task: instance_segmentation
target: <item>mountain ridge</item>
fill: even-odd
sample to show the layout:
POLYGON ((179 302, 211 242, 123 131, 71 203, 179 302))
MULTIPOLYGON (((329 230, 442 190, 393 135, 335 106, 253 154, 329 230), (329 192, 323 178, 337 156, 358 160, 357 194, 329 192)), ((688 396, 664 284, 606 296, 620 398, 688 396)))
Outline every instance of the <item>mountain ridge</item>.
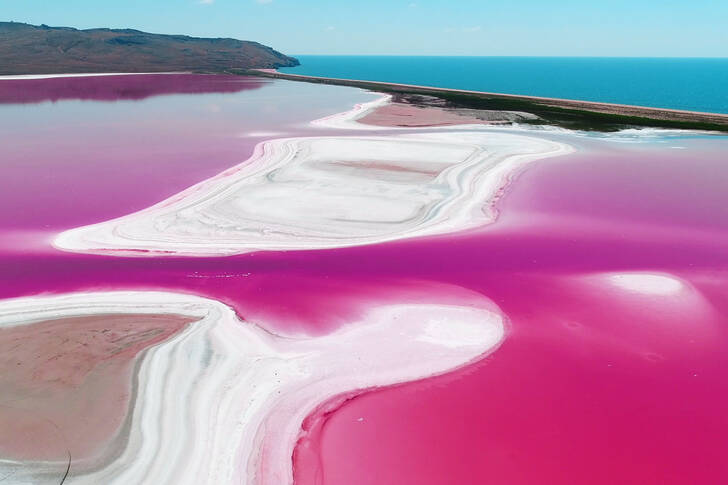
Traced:
POLYGON ((9 75, 32 74, 128 72, 158 72, 183 71, 215 73, 226 72, 231 69, 272 68, 298 65, 298 61, 258 42, 239 40, 231 38, 204 38, 178 34, 156 34, 128 28, 124 29, 99 28, 81 29, 70 27, 51 27, 44 24, 39 26, 16 22, 0 22, 0 74, 9 75))

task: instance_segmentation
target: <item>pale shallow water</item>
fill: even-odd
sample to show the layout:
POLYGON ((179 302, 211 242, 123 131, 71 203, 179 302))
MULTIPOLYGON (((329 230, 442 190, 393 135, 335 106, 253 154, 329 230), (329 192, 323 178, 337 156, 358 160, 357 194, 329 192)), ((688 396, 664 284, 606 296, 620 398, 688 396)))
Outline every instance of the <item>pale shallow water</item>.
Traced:
POLYGON ((224 257, 127 258, 59 252, 49 244, 58 232, 140 210, 247 159, 256 143, 266 138, 342 133, 309 126, 307 122, 375 98, 355 89, 237 78, 169 83, 163 81, 144 95, 123 95, 130 80, 108 79, 99 94, 78 101, 85 80, 64 80, 70 88, 42 82, 15 103, 0 105, 0 131, 2 135, 0 238, 0 298, 87 291, 160 290, 201 295, 230 305, 240 317, 281 335, 327 335, 379 305, 437 303, 468 306, 478 297, 491 300, 507 318, 506 338, 488 358, 444 375, 335 400, 305 423, 310 432, 299 444, 294 455, 296 484, 387 484, 580 482, 585 483, 719 483, 728 478, 725 407, 728 402, 728 321, 727 184, 728 138, 699 135, 641 136, 578 136, 554 131, 531 134, 576 146, 576 153, 531 164, 513 181, 499 203, 497 223, 467 232, 343 249, 255 253, 224 257))

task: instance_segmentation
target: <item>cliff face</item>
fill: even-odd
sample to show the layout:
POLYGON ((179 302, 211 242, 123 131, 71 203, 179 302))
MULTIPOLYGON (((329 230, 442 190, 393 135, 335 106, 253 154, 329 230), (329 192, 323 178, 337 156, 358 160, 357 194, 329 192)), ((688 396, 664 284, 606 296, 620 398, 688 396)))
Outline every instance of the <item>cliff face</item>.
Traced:
POLYGON ((88 73, 93 72, 157 72, 172 71, 221 72, 231 69, 272 68, 298 65, 298 61, 259 43, 226 38, 198 38, 181 35, 153 34, 130 29, 94 29, 82 30, 66 27, 35 26, 27 24, 11 22, 0 22, 0 74, 88 73))

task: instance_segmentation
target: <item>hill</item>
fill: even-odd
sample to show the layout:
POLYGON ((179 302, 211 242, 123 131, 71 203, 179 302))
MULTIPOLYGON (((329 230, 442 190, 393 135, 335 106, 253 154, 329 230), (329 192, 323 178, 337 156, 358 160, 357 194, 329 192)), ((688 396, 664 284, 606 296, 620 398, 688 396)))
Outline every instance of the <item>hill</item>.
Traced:
POLYGON ((259 43, 228 38, 199 38, 182 35, 153 34, 131 29, 109 29, 103 28, 82 30, 66 27, 37 26, 13 22, 0 22, 0 75, 28 74, 110 72, 167 72, 172 71, 223 72, 229 69, 252 68, 272 68, 298 65, 298 61, 259 43))

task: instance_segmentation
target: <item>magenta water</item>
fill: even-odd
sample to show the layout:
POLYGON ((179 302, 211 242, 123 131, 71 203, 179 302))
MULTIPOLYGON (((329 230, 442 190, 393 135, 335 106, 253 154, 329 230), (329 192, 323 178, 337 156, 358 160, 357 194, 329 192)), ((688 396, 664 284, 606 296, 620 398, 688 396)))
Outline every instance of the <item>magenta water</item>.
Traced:
POLYGON ((497 223, 468 233, 345 249, 264 253, 215 258, 121 258, 58 252, 46 244, 57 231, 118 216, 150 205, 247 158, 256 142, 267 137, 320 134, 305 122, 373 98, 358 90, 273 81, 245 81, 238 91, 156 95, 140 100, 50 102, 0 105, 0 131, 2 135, 0 239, 0 297, 89 290, 160 289, 194 293, 227 302, 246 320, 267 322, 273 332, 314 334, 327 332, 376 303, 456 298, 464 291, 478 291, 495 302, 508 317, 508 333, 502 346, 485 360, 444 376, 360 394, 328 414, 310 417, 310 433, 300 442, 294 461, 297 483, 339 484, 622 483, 720 483, 728 479, 728 420, 724 417, 728 396, 727 270, 728 208, 728 138, 715 136, 589 137, 542 133, 577 146, 577 153, 533 164, 512 183, 500 203, 497 223), (633 273, 666 275, 683 286, 674 294, 650 294, 618 287, 610 277, 633 273))
MULTIPOLYGON (((676 154, 661 146, 612 148, 539 164, 520 177, 501 205, 501 221, 480 235, 426 246, 408 262, 430 261, 425 273, 481 292, 497 302, 510 319, 510 331, 504 344, 483 362, 449 375, 355 397, 334 413, 321 418, 299 449, 303 483, 397 484, 560 483, 718 483, 728 478, 728 466, 723 462, 728 426, 724 412, 728 391, 724 376, 728 367, 726 317, 726 217, 721 192, 725 177, 725 139, 684 141, 687 149, 676 154), (616 290, 601 279, 604 272, 665 272, 682 278, 689 287, 677 297, 653 296, 616 290)), ((410 257, 414 244, 398 256, 410 257)))
POLYGON ((54 102, 64 100, 89 100, 102 101, 141 100, 152 96, 180 94, 235 93, 245 90, 260 88, 265 82, 257 79, 247 79, 235 76, 201 75, 191 76, 187 74, 148 74, 146 75, 104 75, 81 77, 66 77, 27 79, 4 79, 0 88, 0 103, 38 103, 48 101, 54 102))
POLYGON ((0 228, 33 231, 56 230, 97 222, 149 206, 247 159, 257 143, 268 138, 324 133, 308 127, 311 116, 320 117, 351 108, 351 102, 372 101, 373 95, 339 88, 325 89, 321 86, 287 83, 235 76, 175 75, 126 75, 32 80, 0 80, 0 141, 2 149, 0 205, 13 209, 0 211, 0 228), (17 88, 20 82, 31 82, 27 91, 17 88), (30 96, 41 103, 27 104, 30 96))

